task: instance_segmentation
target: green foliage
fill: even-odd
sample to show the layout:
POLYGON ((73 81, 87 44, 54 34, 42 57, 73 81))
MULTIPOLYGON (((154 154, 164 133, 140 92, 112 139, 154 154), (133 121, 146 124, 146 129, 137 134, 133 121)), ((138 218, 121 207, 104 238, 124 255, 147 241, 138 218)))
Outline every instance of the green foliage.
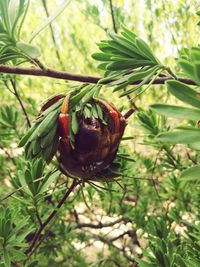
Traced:
POLYGON ((22 0, 18 1, 10 0, 4 0, 6 1, 1 1, 0 6, 0 34, 1 38, 0 47, 0 63, 2 64, 11 61, 20 63, 21 62, 37 58, 40 54, 39 49, 36 47, 26 43, 22 42, 20 36, 22 27, 28 8, 29 0, 22 0))
POLYGON ((177 267, 182 266, 186 267, 193 266, 198 266, 200 262, 199 259, 199 243, 200 239, 199 232, 199 227, 191 226, 192 231, 187 238, 187 243, 183 242, 178 235, 170 231, 170 220, 166 221, 167 218, 162 218, 148 217, 147 232, 149 236, 149 249, 145 253, 147 260, 142 260, 138 259, 139 266, 144 267, 148 267, 161 266, 159 267, 167 266, 165 267, 172 266, 177 267), (195 256, 190 258, 194 251, 195 246, 195 256), (195 234, 192 234, 194 230, 195 234))
POLYGON ((198 121, 200 117, 200 111, 199 109, 195 109, 191 108, 183 107, 176 106, 163 104, 153 104, 155 105, 151 105, 151 109, 161 114, 162 115, 169 117, 172 117, 180 119, 186 119, 196 121, 198 121))
POLYGON ((122 30, 121 35, 109 33, 110 40, 104 40, 99 43, 98 46, 102 53, 96 53, 91 56, 98 61, 104 62, 99 65, 99 68, 105 70, 104 76, 105 77, 98 82, 101 83, 109 82, 109 86, 114 86, 114 91, 118 91, 123 89, 127 86, 141 79, 144 79, 137 86, 126 91, 119 96, 123 96, 131 93, 141 88, 142 85, 149 83, 158 72, 164 69, 164 67, 154 55, 149 46, 145 42, 130 31, 127 28, 123 27, 123 32, 122 30), (113 82, 108 81, 114 78, 113 82))
POLYGON ((179 64, 183 70, 184 74, 189 78, 193 80, 196 84, 200 85, 200 48, 198 47, 193 47, 193 48, 186 50, 185 51, 182 56, 178 61, 179 64))
POLYGON ((192 167, 188 169, 181 173, 181 174, 180 178, 187 181, 194 180, 194 181, 196 180, 198 182, 200 175, 200 166, 195 166, 193 167, 192 167))
POLYGON ((57 124, 58 116, 60 111, 60 107, 62 103, 63 99, 61 99, 50 107, 45 110, 36 120, 35 124, 33 125, 22 139, 19 144, 19 146, 23 146, 26 145, 25 148, 26 159, 31 159, 41 157, 48 163, 50 162, 53 156, 54 156, 57 149, 58 137, 57 128, 57 124))
POLYGON ((30 225, 27 229, 28 222, 28 218, 21 218, 19 221, 19 211, 9 210, 9 208, 0 207, 0 252, 2 256, 1 261, 5 267, 9 267, 11 266, 11 262, 17 262, 26 259, 26 255, 21 251, 23 250, 27 247, 27 243, 25 241, 25 237, 30 233, 32 229, 30 225))
MULTIPOLYGON (((31 162, 27 162, 25 168, 24 166, 23 170, 18 170, 16 177, 12 178, 11 181, 12 185, 19 191, 19 195, 22 196, 26 195, 32 198, 36 202, 40 200, 46 192, 51 184, 57 180, 60 174, 60 172, 59 171, 49 172, 45 174, 45 164, 42 159, 36 159, 31 162)), ((24 164, 24 161, 23 163, 20 164, 24 164)))
POLYGON ((16 110, 16 109, 10 106, 6 106, 1 108, 0 109, 0 144, 5 145, 13 140, 16 139, 17 131, 17 126, 19 115, 19 114, 16 110))

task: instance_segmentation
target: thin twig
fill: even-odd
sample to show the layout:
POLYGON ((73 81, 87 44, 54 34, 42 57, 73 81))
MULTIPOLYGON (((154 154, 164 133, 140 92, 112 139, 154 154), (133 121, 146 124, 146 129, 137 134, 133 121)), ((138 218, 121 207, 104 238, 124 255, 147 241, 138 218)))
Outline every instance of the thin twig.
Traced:
MULTIPOLYGON (((96 83, 103 78, 94 76, 86 75, 75 74, 59 70, 48 68, 43 69, 34 67, 21 67, 4 65, 0 65, 0 73, 5 73, 23 75, 39 76, 52 78, 59 79, 75 81, 79 82, 92 83, 96 83)), ((163 84, 167 81, 172 79, 169 77, 159 77, 153 81, 153 84, 163 84)), ((178 78, 178 81, 182 82, 189 85, 195 85, 197 84, 193 81, 189 79, 185 78, 178 78)), ((134 85, 141 83, 142 80, 138 80, 133 83, 134 85)), ((112 79, 108 81, 104 84, 107 84, 115 80, 112 79)))
POLYGON ((136 110, 132 108, 130 109, 123 115, 125 119, 128 119, 136 110))
POLYGON ((40 226, 42 226, 42 222, 38 211, 37 208, 35 212, 36 216, 36 217, 38 221, 40 226))
POLYGON ((76 227, 74 228, 86 228, 99 229, 109 227, 111 227, 117 224, 122 222, 126 223, 131 222, 131 220, 127 218, 120 218, 112 222, 107 223, 103 223, 99 222, 98 224, 86 223, 77 223, 76 227))
POLYGON ((127 254, 124 248, 120 248, 113 243, 115 241, 122 238, 126 235, 132 236, 131 235, 133 231, 127 230, 129 231, 127 231, 122 234, 121 234, 118 236, 111 239, 108 239, 103 236, 98 235, 94 234, 92 234, 92 238, 93 236, 94 238, 99 240, 104 243, 109 245, 115 248, 119 251, 121 251, 126 259, 132 262, 135 262, 135 258, 134 260, 131 256, 127 255, 127 254))
POLYGON ((33 238, 32 242, 30 246, 26 252, 30 254, 33 249, 38 240, 39 239, 42 232, 45 228, 56 215, 58 211, 58 210, 64 203, 67 198, 70 194, 80 182, 79 180, 74 179, 71 185, 63 197, 59 202, 55 209, 52 212, 45 221, 39 228, 36 232, 33 238))
MULTIPOLYGON (((53 28, 51 22, 49 25, 50 30, 53 43, 54 43, 55 51, 57 58, 61 66, 62 68, 63 66, 63 65, 60 54, 58 49, 58 45, 57 45, 55 36, 53 28)), ((47 5, 46 0, 42 0, 42 2, 45 12, 47 16, 48 17, 49 17, 49 13, 47 5)))
POLYGON ((114 32, 117 33, 117 29, 115 19, 113 5, 112 0, 109 0, 110 8, 111 15, 113 27, 114 32))
POLYGON ((14 94, 18 101, 21 107, 22 111, 24 115, 28 126, 31 127, 31 123, 27 112, 22 100, 21 99, 19 94, 17 90, 16 83, 16 79, 12 79, 11 77, 10 81, 13 88, 14 94))
POLYGON ((168 68, 166 69, 169 74, 176 80, 177 80, 177 77, 174 73, 170 68, 168 68))
POLYGON ((16 164, 15 160, 10 154, 7 150, 7 149, 2 146, 4 145, 0 145, 0 149, 3 150, 3 151, 6 155, 8 159, 12 161, 14 165, 16 164))

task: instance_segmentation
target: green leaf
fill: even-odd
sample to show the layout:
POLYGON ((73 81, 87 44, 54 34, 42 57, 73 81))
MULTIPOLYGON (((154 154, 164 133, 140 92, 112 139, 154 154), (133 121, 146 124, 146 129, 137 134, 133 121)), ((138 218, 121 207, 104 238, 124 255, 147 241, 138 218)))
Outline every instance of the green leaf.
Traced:
POLYGON ((116 41, 110 40, 106 42, 108 43, 108 45, 112 48, 116 49, 115 54, 116 54, 120 55, 119 54, 131 56, 129 57, 133 58, 140 58, 140 56, 136 54, 132 51, 123 45, 120 44, 115 42, 116 41))
POLYGON ((110 55, 103 53, 94 53, 93 55, 92 53, 92 58, 99 61, 109 61, 111 57, 110 55))
POLYGON ((98 114, 98 118, 103 121, 104 121, 102 108, 100 106, 98 103, 95 103, 96 109, 98 114))
POLYGON ((193 143, 198 142, 200 141, 200 129, 190 129, 186 130, 187 129, 183 130, 177 130, 172 132, 168 132, 162 133, 157 136, 157 139, 162 142, 174 144, 189 144, 193 143))
POLYGON ((45 137, 44 135, 40 141, 40 145, 42 149, 47 147, 47 146, 51 144, 51 143, 54 139, 57 132, 57 122, 47 134, 45 137))
POLYGON ((8 8, 8 14, 11 25, 11 27, 12 27, 16 19, 18 14, 19 2, 19 1, 14 0, 10 0, 8 8))
MULTIPOLYGON (((152 70, 148 73, 150 74, 146 76, 139 84, 132 88, 128 90, 127 90, 121 94, 120 93, 120 97, 126 96, 127 95, 139 89, 144 85, 148 85, 148 82, 149 84, 152 78, 156 73, 158 71, 158 67, 156 66, 150 69, 152 70)), ((117 87, 113 90, 116 91, 122 89, 119 87, 121 86, 117 87)))
POLYGON ((16 249, 10 249, 10 253, 12 253, 12 261, 21 261, 26 259, 27 258, 26 254, 16 249))
POLYGON ((170 105, 162 104, 155 104, 150 106, 151 109, 160 114, 168 117, 172 117, 176 118, 192 120, 196 121, 200 120, 200 109, 195 109, 170 105))
POLYGON ((151 61, 147 60, 132 60, 128 61, 116 61, 112 62, 107 65, 107 69, 110 70, 114 71, 117 70, 132 69, 145 66, 151 66, 153 63, 151 61))
POLYGON ((195 61, 194 66, 194 72, 196 79, 197 83, 200 84, 200 61, 195 61))
POLYGON ((186 75, 190 78, 195 81, 194 68, 192 63, 191 63, 187 60, 181 58, 181 59, 178 60, 178 62, 181 67, 186 75))
POLYGON ((11 267, 11 260, 8 252, 5 248, 3 251, 3 259, 5 266, 6 267, 11 267))
POLYGON ((200 150, 200 141, 196 142, 194 142, 188 145, 191 149, 198 150, 200 150))
POLYGON ((135 34, 123 25, 122 24, 122 28, 123 30, 121 34, 131 41, 134 42, 135 42, 136 36, 137 38, 136 34, 135 34))
POLYGON ((33 158, 35 156, 40 152, 41 148, 40 143, 40 139, 39 138, 32 141, 32 152, 33 158))
POLYGON ((16 46, 23 52, 30 57, 34 59, 40 56, 41 53, 40 52, 39 48, 36 47, 32 45, 21 42, 17 42, 16 46))
POLYGON ((0 59, 0 64, 3 64, 11 60, 19 59, 20 56, 18 55, 16 55, 16 52, 15 54, 8 56, 9 55, 1 56, 0 59))
POLYGON ((4 24, 7 31, 10 32, 10 22, 8 14, 8 1, 6 0, 2 1, 0 1, 0 12, 2 19, 3 24, 4 24))
POLYGON ((155 264, 147 262, 143 260, 139 259, 137 259, 137 263, 138 262, 140 267, 155 267, 155 264))
POLYGON ((190 87, 185 84, 178 81, 172 80, 165 82, 167 83, 167 87, 170 93, 172 94, 180 100, 195 107, 200 108, 200 94, 194 90, 190 87))
POLYGON ((50 130, 52 130, 53 127, 55 127, 55 125, 57 122, 58 114, 58 110, 53 110, 55 111, 50 112, 41 122, 37 127, 33 133, 28 141, 31 141, 37 139, 38 137, 42 137, 48 134, 50 130))
POLYGON ((128 82, 131 83, 135 82, 137 80, 142 79, 146 77, 152 73, 152 71, 158 69, 157 65, 156 67, 145 69, 147 70, 142 69, 144 70, 137 71, 137 73, 133 73, 133 75, 132 75, 128 78, 128 82))
POLYGON ((23 187, 23 191, 27 193, 28 195, 32 196, 32 192, 30 190, 28 185, 27 184, 26 180, 22 171, 21 170, 18 172, 18 176, 21 186, 23 187))
POLYGON ((44 182, 46 183, 43 183, 39 189, 38 193, 40 193, 40 194, 45 192, 53 182, 57 180, 57 179, 60 175, 60 171, 57 171, 53 173, 48 177, 47 181, 44 182))
POLYGON ((194 61, 199 61, 200 59, 200 47, 192 47, 191 50, 191 59, 194 61))
POLYGON ((72 119, 71 124, 72 130, 75 136, 77 134, 79 127, 79 125, 76 112, 72 112, 72 116, 71 117, 72 119))
POLYGON ((44 158, 47 164, 49 164, 52 159, 54 156, 57 150, 59 138, 58 133, 55 137, 51 146, 51 149, 48 155, 47 153, 46 156, 44 158))
MULTIPOLYGON (((140 52, 136 46, 134 42, 130 41, 127 39, 116 34, 111 34, 111 33, 109 34, 110 36, 116 44, 120 45, 123 49, 126 48, 124 49, 131 51, 129 52, 132 58, 143 59, 145 59, 145 57, 143 57, 140 53, 140 52)), ((123 52, 124 50, 119 49, 123 52)))
POLYGON ((200 181, 200 166, 195 166, 193 167, 192 167, 186 170, 181 173, 180 178, 187 181, 196 180, 198 180, 199 179, 200 181))
POLYGON ((32 135, 36 128, 36 124, 34 124, 23 137, 20 141, 18 145, 20 147, 24 146, 27 142, 31 135, 32 135))
POLYGON ((80 92, 79 92, 73 96, 70 97, 70 108, 72 108, 78 104, 86 94, 90 92, 90 90, 95 86, 93 85, 88 85, 84 86, 83 88, 81 88, 80 92))
POLYGON ((147 44, 146 42, 139 38, 136 38, 136 44, 139 50, 144 56, 148 58, 152 61, 158 64, 158 62, 156 58, 154 57, 153 53, 150 48, 147 44))

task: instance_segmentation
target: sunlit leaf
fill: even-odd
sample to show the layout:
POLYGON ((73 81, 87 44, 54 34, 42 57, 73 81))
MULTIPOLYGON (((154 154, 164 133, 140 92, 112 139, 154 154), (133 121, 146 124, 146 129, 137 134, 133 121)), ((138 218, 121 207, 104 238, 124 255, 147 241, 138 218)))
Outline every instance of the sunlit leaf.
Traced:
POLYGON ((195 107, 200 108, 200 94, 196 91, 187 85, 178 81, 172 80, 171 81, 167 81, 167 87, 170 93, 172 94, 180 100, 195 107))
POLYGON ((176 106, 163 104, 153 104, 155 105, 151 105, 150 108, 155 111, 162 115, 169 117, 173 117, 176 118, 192 120, 196 121, 200 120, 200 109, 195 109, 183 107, 176 106))
POLYGON ((180 179, 187 180, 185 181, 197 180, 199 179, 200 181, 200 166, 195 166, 193 167, 192 167, 182 172, 180 176, 180 179))

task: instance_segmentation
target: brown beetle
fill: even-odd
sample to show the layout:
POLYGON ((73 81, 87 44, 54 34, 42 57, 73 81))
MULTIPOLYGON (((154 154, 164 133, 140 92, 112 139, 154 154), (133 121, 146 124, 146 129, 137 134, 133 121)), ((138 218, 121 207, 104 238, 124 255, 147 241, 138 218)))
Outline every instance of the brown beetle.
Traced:
MULTIPOLYGON (((58 125, 59 141, 57 153, 56 153, 60 169, 65 175, 76 178, 81 178, 86 179, 95 177, 99 172, 109 166, 115 157, 125 128, 125 119, 114 105, 103 99, 95 100, 100 106, 106 115, 107 119, 107 125, 103 124, 101 120, 93 117, 89 118, 85 118, 81 115, 78 119, 79 128, 77 133, 74 137, 74 146, 73 148, 70 142, 70 110, 69 106, 70 102, 70 95, 65 96, 65 97, 61 107, 61 111, 58 118, 58 125)), ((49 100, 42 108, 41 113, 64 96, 63 95, 59 95, 49 100)))

